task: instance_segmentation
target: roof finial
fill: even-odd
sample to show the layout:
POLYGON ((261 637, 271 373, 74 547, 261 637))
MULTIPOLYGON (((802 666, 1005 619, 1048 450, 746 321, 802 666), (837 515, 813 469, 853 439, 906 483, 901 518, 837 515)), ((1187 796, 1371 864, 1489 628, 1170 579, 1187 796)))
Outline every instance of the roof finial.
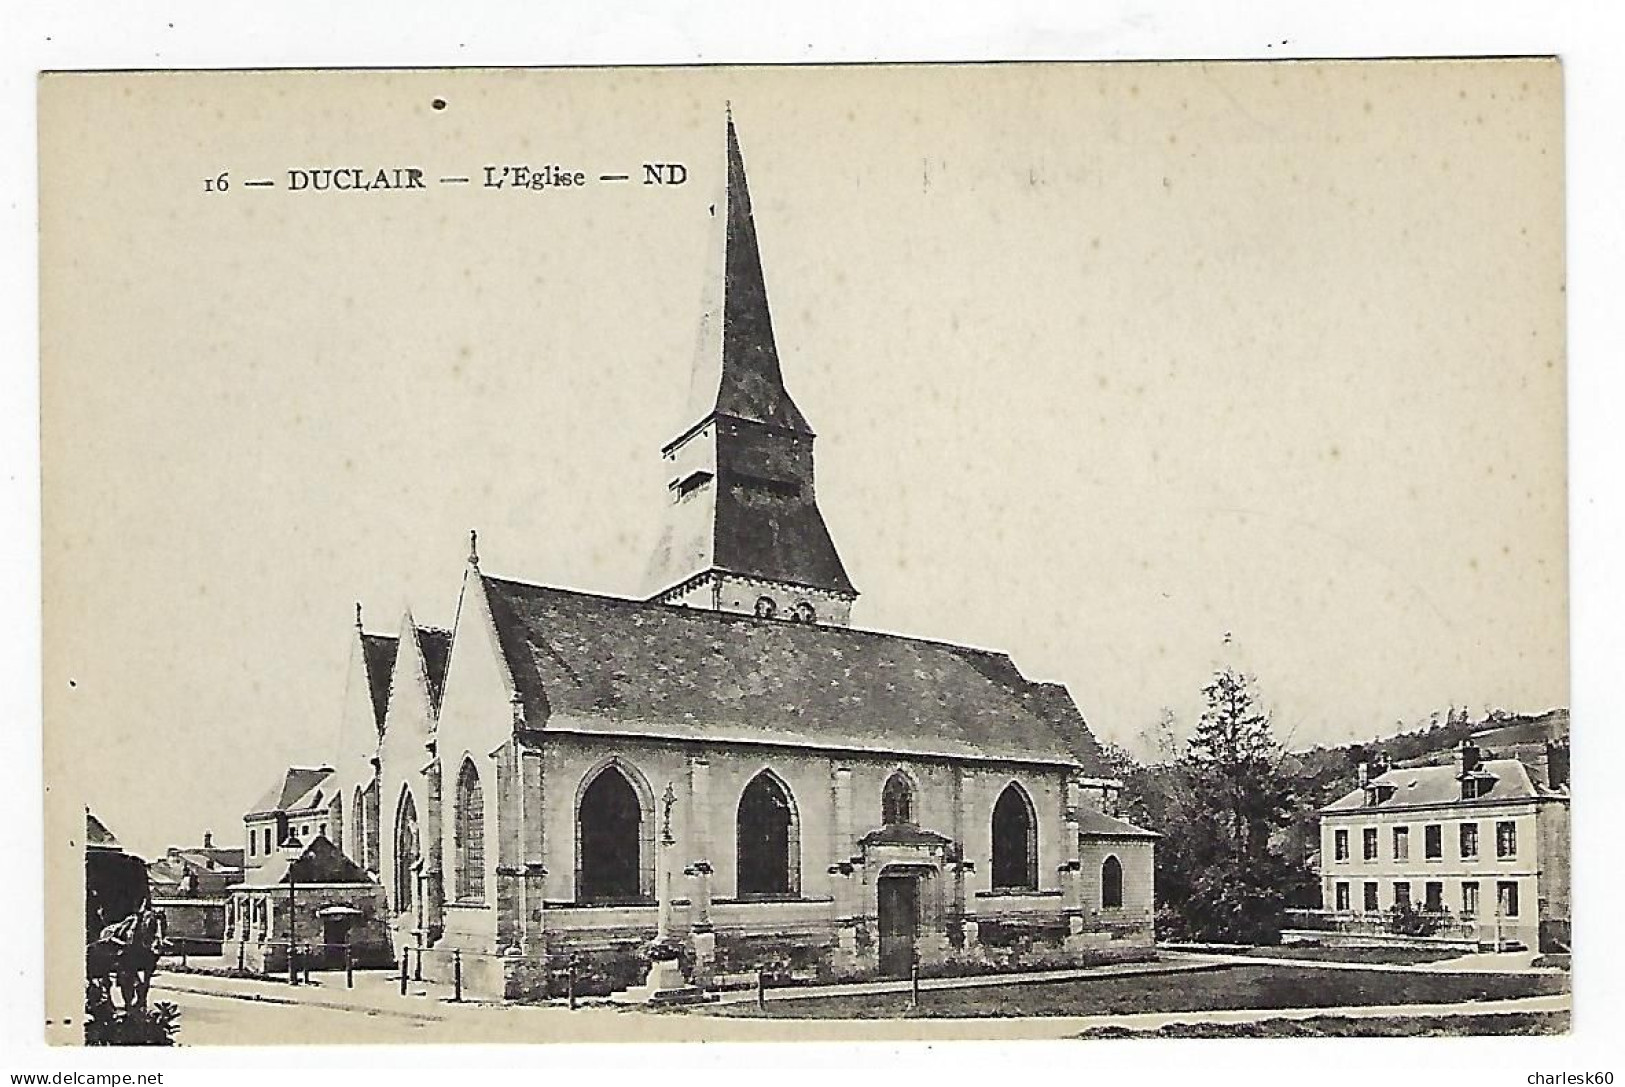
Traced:
POLYGON ((478 537, 476 529, 470 529, 470 543, 469 562, 471 566, 478 567, 479 563, 479 558, 477 548, 478 537))
POLYGON ((359 601, 355 601, 355 625, 358 630, 361 630, 363 626, 362 611, 362 603, 359 601))
POLYGON ((732 124, 731 99, 729 100, 725 100, 725 111, 726 119, 729 124, 732 124))

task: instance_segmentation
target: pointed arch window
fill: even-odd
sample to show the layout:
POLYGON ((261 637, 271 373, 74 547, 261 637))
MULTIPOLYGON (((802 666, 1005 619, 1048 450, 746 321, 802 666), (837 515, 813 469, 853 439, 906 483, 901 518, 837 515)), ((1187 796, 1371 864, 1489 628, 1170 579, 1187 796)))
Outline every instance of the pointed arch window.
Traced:
POLYGON ((416 868, 421 857, 419 833, 415 805, 410 791, 403 791, 397 814, 395 840, 394 867, 394 884, 397 913, 405 913, 413 908, 415 897, 416 868))
POLYGON ((589 776, 579 797, 577 807, 577 900, 591 904, 643 903, 653 896, 652 837, 652 815, 645 791, 638 788, 618 763, 610 762, 589 776))
POLYGON ((1102 864, 1101 879, 1101 903, 1103 908, 1120 908, 1123 904, 1123 874, 1121 862, 1114 856, 1108 856, 1102 864))
POLYGON ((362 843, 363 863, 369 872, 377 873, 381 871, 382 846, 381 841, 382 814, 381 803, 381 785, 375 777, 368 785, 363 794, 363 809, 364 837, 362 843))
POLYGON ((457 900, 465 902, 483 902, 485 895, 484 811, 483 792, 478 772, 472 759, 465 757, 458 776, 455 801, 454 832, 457 900))
POLYGON ((882 820, 884 825, 910 824, 914 823, 913 808, 913 789, 906 776, 901 771, 892 773, 885 784, 882 794, 882 820))
POLYGON ((764 770, 749 782, 741 794, 737 816, 737 893, 740 898, 799 895, 799 822, 790 791, 772 771, 764 770))
POLYGON ((352 795, 351 816, 348 841, 341 841, 341 847, 351 859, 366 867, 365 839, 365 815, 362 789, 359 785, 354 788, 352 795))
POLYGON ((343 840, 342 834, 344 823, 344 808, 342 791, 335 791, 328 806, 328 820, 323 826, 321 833, 342 850, 343 840))
POLYGON ((1001 794, 994 808, 992 820, 992 880, 994 890, 1037 890, 1037 834, 1036 819, 1030 798, 1018 784, 1012 782, 1001 794))

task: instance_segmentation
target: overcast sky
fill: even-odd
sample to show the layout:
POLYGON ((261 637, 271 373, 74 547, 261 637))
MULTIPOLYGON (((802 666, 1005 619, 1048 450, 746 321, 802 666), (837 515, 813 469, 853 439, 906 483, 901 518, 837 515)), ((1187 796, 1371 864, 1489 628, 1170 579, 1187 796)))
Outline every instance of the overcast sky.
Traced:
POLYGON ((1293 746, 1368 738, 1452 705, 1534 710, 1567 703, 1561 93, 1554 65, 1504 63, 640 72, 60 79, 42 91, 46 662, 48 782, 88 803, 133 848, 241 837, 240 815, 288 766, 332 757, 357 599, 372 630, 451 622, 472 526, 488 573, 607 593, 637 594, 665 496, 658 449, 682 429, 723 140, 722 101, 731 98, 748 169, 785 381, 816 431, 819 504, 860 596, 853 624, 1007 650, 1031 678, 1064 681, 1100 737, 1129 743, 1168 706, 1189 721, 1212 666, 1228 653, 1252 671, 1293 746), (240 185, 304 166, 422 166, 430 178, 549 161, 597 176, 663 160, 687 164, 688 184, 513 193, 432 184, 426 193, 303 194, 240 185), (201 191, 223 169, 230 192, 201 191))

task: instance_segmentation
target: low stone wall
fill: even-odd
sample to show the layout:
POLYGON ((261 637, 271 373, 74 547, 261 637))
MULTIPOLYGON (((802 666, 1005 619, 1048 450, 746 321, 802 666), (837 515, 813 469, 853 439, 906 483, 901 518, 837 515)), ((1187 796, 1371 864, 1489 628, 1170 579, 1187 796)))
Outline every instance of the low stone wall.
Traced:
POLYGON ((216 956, 222 954, 226 931, 226 901, 211 899, 154 898, 154 905, 162 913, 165 923, 165 935, 173 954, 181 955, 216 956))
POLYGON ((1459 949, 1465 951, 1476 951, 1479 947, 1478 940, 1461 937, 1428 937, 1373 933, 1358 933, 1297 929, 1286 929, 1281 932, 1281 944, 1312 944, 1331 947, 1398 947, 1459 949))
MULTIPOLYGON (((881 975, 878 940, 871 918, 836 923, 829 900, 802 900, 717 903, 712 933, 689 933, 681 910, 672 927, 673 940, 683 949, 681 963, 687 977, 706 987, 755 979, 760 971, 770 986, 873 980, 881 975)), ((567 907, 545 910, 541 953, 528 956, 464 947, 461 954, 463 989, 466 998, 532 1001, 563 997, 573 987, 577 997, 600 997, 641 985, 647 970, 646 949, 658 929, 654 907, 567 907)), ((1004 901, 994 917, 948 921, 945 933, 920 935, 916 944, 922 976, 934 977, 1063 968, 1154 957, 1151 925, 1136 921, 1090 922, 1061 910, 1055 895, 1004 901)), ((422 977, 445 984, 453 981, 455 937, 424 951, 422 977)), ((410 968, 417 973, 417 954, 409 951, 410 968)))

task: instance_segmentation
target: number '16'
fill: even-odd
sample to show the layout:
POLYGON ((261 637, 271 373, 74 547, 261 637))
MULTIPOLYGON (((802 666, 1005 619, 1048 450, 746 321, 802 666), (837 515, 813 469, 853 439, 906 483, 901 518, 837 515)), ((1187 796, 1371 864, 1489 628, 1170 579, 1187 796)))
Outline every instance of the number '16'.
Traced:
POLYGON ((228 191, 230 186, 229 179, 229 172, 221 172, 217 177, 204 179, 204 191, 208 193, 228 191))

